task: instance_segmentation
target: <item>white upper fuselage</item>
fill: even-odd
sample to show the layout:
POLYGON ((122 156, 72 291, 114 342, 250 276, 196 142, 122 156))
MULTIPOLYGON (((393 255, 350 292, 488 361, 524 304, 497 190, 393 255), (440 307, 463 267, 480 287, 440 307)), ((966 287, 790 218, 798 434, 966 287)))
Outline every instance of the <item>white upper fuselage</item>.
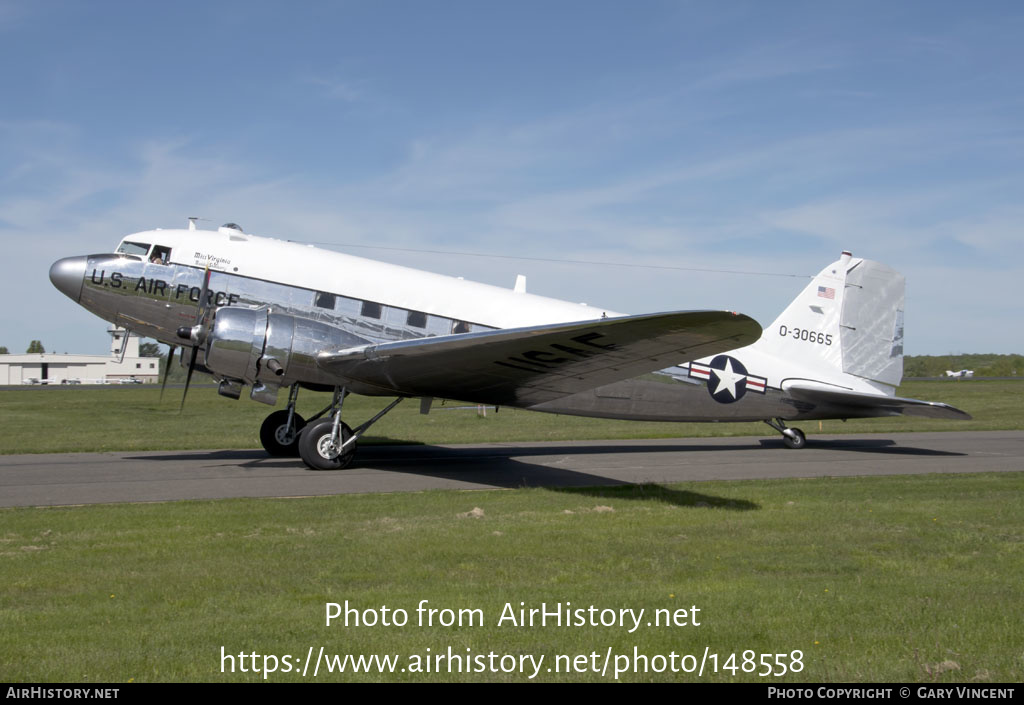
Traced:
POLYGON ((128 235, 124 241, 170 247, 170 263, 202 267, 244 277, 332 293, 496 328, 512 328, 623 315, 611 311, 415 269, 367 259, 292 242, 251 235, 227 228, 216 231, 194 230, 153 230, 128 235))

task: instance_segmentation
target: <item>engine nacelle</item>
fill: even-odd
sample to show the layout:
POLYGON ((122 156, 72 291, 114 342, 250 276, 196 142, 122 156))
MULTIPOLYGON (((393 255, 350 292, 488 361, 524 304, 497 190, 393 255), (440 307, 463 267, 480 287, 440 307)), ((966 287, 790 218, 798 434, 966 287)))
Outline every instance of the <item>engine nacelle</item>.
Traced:
MULTIPOLYGON (((226 307, 218 309, 206 342, 205 357, 206 367, 220 377, 235 383, 252 385, 251 399, 274 405, 279 388, 297 382, 334 386, 337 380, 319 368, 315 358, 321 352, 365 345, 372 342, 335 326, 305 318, 271 312, 267 308, 253 309, 226 307)), ((229 383, 230 392, 236 389, 229 383)))

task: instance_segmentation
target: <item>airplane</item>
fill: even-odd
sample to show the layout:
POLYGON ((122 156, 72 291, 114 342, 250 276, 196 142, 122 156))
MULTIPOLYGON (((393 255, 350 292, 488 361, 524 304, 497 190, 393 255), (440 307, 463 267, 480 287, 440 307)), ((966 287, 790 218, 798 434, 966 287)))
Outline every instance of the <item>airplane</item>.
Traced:
POLYGON ((947 370, 945 373, 945 377, 966 378, 971 378, 974 374, 974 370, 963 369, 958 371, 947 370))
POLYGON ((158 229, 125 236, 113 253, 62 258, 51 266, 49 276, 56 288, 92 313, 137 335, 164 343, 190 353, 183 403, 194 368, 213 373, 221 395, 237 400, 247 384, 253 400, 276 406, 280 390, 288 389, 287 407, 269 414, 260 428, 261 443, 270 455, 299 456, 311 470, 341 469, 351 464, 359 437, 403 399, 420 398, 420 413, 428 413, 435 398, 593 417, 667 421, 763 421, 779 433, 788 448, 804 448, 806 435, 787 421, 908 415, 969 420, 970 415, 947 404, 895 397, 902 376, 904 277, 885 265, 843 252, 839 260, 824 268, 767 329, 739 312, 700 310, 630 315, 527 293, 524 276, 508 289, 250 234, 231 222, 215 230, 200 230, 191 218, 187 229, 158 229), (354 429, 343 421, 343 402, 348 393, 396 397, 383 410, 354 429), (294 412, 300 388, 333 392, 331 404, 308 420, 294 412))

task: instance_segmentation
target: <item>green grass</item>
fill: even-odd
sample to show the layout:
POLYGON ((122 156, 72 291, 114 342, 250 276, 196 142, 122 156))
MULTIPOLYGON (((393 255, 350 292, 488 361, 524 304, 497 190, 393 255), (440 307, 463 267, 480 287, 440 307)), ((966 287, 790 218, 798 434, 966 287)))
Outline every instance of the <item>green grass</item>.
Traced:
MULTIPOLYGON (((235 402, 218 396, 213 388, 191 389, 184 413, 179 414, 180 390, 169 389, 162 404, 155 385, 98 388, 17 388, 0 391, 0 454, 259 447, 258 428, 271 407, 244 399, 235 402)), ((759 435, 775 435, 763 423, 647 423, 552 415, 507 408, 480 418, 474 408, 460 409, 436 401, 430 415, 420 415, 418 400, 407 400, 376 424, 362 443, 456 443, 759 435)), ((970 412, 975 420, 967 422, 934 420, 908 417, 843 421, 806 422, 801 425, 810 437, 817 433, 879 433, 916 431, 1024 429, 1024 381, 966 381, 909 382, 899 389, 899 395, 946 402, 970 412)), ((388 399, 351 396, 346 401, 346 418, 353 426, 372 416, 387 403, 388 399)), ((328 403, 330 395, 301 392, 299 411, 308 417, 328 403)))
MULTIPOLYGON (((619 654, 719 654, 720 666, 730 653, 801 653, 802 672, 758 682, 1020 682, 1024 675, 1024 503, 1024 473, 730 482, 607 488, 351 495, 294 500, 240 500, 0 510, 0 678, 5 681, 254 681, 259 674, 220 673, 220 651, 300 656, 323 646, 327 654, 399 654, 405 667, 411 655, 442 652, 544 655, 546 669, 558 655, 619 654), (504 604, 572 603, 573 607, 660 609, 699 608, 700 627, 579 627, 497 626, 504 604), (361 609, 405 609, 411 617, 406 627, 324 625, 325 603, 347 601, 361 609), (423 599, 436 608, 482 610, 483 626, 417 627, 415 608, 423 599), (476 508, 483 510, 480 518, 460 516, 476 508)), ((523 674, 322 674, 317 680, 441 680, 526 681, 523 674)), ((755 675, 725 672, 714 674, 625 674, 625 680, 759 681, 755 675)), ((613 680, 591 673, 553 674, 543 671, 536 680, 613 680)), ((277 673, 269 681, 303 680, 295 673, 277 673)))
MULTIPOLYGON (((1018 682, 1023 678, 1024 473, 978 475, 721 482, 663 486, 339 496, 292 500, 247 500, 0 510, 0 680, 81 682, 261 680, 257 673, 221 673, 221 652, 300 657, 323 646, 327 654, 397 654, 406 668, 411 656, 441 652, 545 656, 539 680, 612 680, 592 673, 547 673, 555 658, 613 654, 718 654, 720 667, 732 653, 790 654, 800 650, 803 670, 771 682, 926 681, 1018 682), (700 608, 701 626, 646 628, 497 626, 504 604, 638 609, 700 608), (347 601, 361 609, 402 608, 411 616, 405 627, 324 627, 325 603, 347 601), (434 608, 479 609, 486 618, 483 626, 419 627, 415 610, 422 599, 434 608), (459 516, 482 508, 481 518, 459 516)), ((161 404, 153 387, 22 389, 0 391, 0 453, 201 448, 258 447, 257 428, 269 409, 261 404, 224 400, 211 389, 195 389, 182 416, 173 390, 161 404)), ((422 417, 415 401, 406 401, 374 428, 373 441, 437 443, 677 436, 771 434, 762 424, 648 424, 553 416, 508 409, 479 418, 474 411, 439 407, 422 417)), ((973 413, 975 420, 961 423, 902 418, 822 423, 824 433, 1020 429, 1024 423, 1024 383, 975 381, 906 383, 900 395, 945 401, 973 413)), ((522 673, 321 674, 317 680, 528 680, 522 673)), ((722 669, 716 674, 626 673, 624 680, 759 680, 722 669)), ((386 400, 353 397, 345 402, 352 418, 369 418, 386 400)), ((299 412, 317 411, 327 398, 303 392, 299 412)), ((302 680, 297 673, 275 673, 271 681, 302 680)))

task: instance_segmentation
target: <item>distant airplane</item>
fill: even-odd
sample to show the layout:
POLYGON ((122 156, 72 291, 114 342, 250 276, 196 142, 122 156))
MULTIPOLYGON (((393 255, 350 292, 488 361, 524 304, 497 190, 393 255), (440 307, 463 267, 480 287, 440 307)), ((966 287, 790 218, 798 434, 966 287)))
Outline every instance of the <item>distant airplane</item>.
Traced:
POLYGON ((948 377, 954 377, 958 378, 962 377, 967 378, 973 377, 974 371, 966 369, 961 369, 963 370, 955 371, 948 370, 944 373, 948 377))
POLYGON ((210 371, 219 382, 219 394, 236 399, 248 384, 251 398, 274 406, 280 389, 288 389, 287 407, 269 414, 261 428, 261 442, 271 455, 298 454, 311 469, 338 469, 351 463, 359 436, 404 398, 419 397, 423 414, 436 398, 594 417, 668 421, 766 421, 792 449, 805 446, 805 433, 785 423, 794 420, 906 415, 966 419, 971 416, 945 404, 894 397, 902 375, 904 278, 886 266, 845 253, 821 272, 765 331, 750 317, 726 311, 682 311, 633 315, 528 294, 522 276, 511 290, 245 233, 232 223, 213 231, 196 230, 193 220, 187 230, 153 230, 124 237, 115 253, 64 258, 51 265, 50 279, 62 293, 105 320, 163 343, 191 348, 185 392, 194 369, 210 371), (349 392, 397 399, 354 430, 342 420, 343 399, 349 392), (332 403, 310 420, 294 412, 299 387, 334 392, 332 403))

